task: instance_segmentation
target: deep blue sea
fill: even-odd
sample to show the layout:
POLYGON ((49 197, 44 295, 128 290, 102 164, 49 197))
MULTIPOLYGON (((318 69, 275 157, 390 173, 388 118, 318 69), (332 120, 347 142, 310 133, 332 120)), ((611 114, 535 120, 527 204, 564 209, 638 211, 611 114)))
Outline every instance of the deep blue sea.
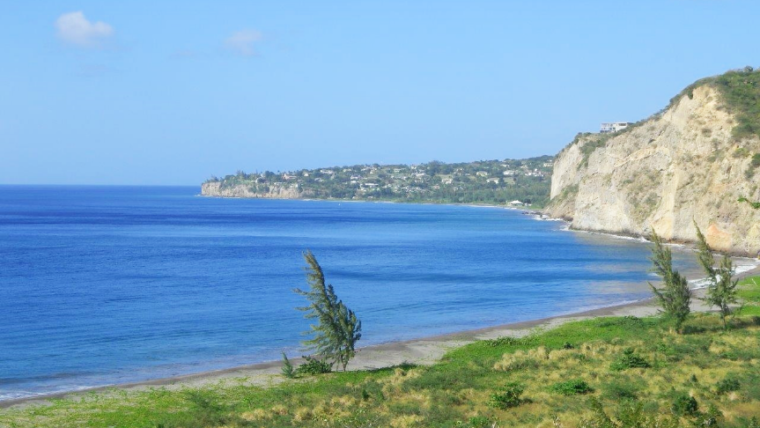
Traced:
MULTIPOLYGON (((309 325, 294 308, 305 303, 292 289, 305 286, 302 251, 312 249, 341 299, 363 320, 363 346, 540 318, 647 298, 648 245, 637 240, 566 231, 563 222, 540 221, 514 210, 480 207, 310 201, 200 198, 198 187, 64 187, 0 186, 0 399, 165 377, 278 359, 282 350, 298 357, 301 334, 309 325)), ((680 269, 694 270, 693 254, 677 250, 674 256, 680 269)))

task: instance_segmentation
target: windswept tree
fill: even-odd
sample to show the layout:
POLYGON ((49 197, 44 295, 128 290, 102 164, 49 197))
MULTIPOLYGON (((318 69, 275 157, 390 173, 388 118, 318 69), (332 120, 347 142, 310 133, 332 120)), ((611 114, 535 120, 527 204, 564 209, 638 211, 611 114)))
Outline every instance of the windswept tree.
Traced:
POLYGON ((718 307, 724 330, 728 328, 727 317, 731 315, 732 310, 730 305, 738 303, 738 289, 737 291, 738 280, 731 279, 734 275, 735 271, 731 258, 725 255, 717 266, 713 255, 706 241, 705 237, 695 222, 698 240, 697 248, 698 250, 698 260, 707 275, 708 286, 705 298, 703 300, 711 306, 718 307))
POLYGON ((660 238, 653 229, 651 237, 653 244, 651 260, 653 264, 652 272, 658 275, 663 280, 663 288, 658 288, 650 283, 648 283, 662 309, 664 316, 674 322, 677 331, 680 332, 684 322, 688 318, 690 311, 691 291, 688 286, 688 282, 685 277, 681 276, 678 271, 673 270, 672 261, 672 251, 664 245, 660 238))
POLYGON ((305 334, 314 336, 302 344, 332 364, 339 364, 345 372, 349 360, 355 356, 355 345, 361 337, 361 322, 356 316, 337 296, 332 285, 326 284, 323 271, 312 252, 307 250, 303 255, 308 266, 305 268, 309 290, 305 291, 298 288, 294 289, 296 293, 305 296, 310 305, 296 309, 306 312, 305 318, 312 319, 316 321, 305 334))

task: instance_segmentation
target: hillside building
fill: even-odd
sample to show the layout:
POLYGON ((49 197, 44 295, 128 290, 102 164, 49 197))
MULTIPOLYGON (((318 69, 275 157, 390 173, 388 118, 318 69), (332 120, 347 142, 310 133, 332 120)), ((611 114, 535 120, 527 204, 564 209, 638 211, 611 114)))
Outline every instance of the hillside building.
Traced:
POLYGON ((600 133, 610 133, 617 132, 626 128, 631 124, 628 122, 612 122, 610 123, 602 123, 600 129, 600 133))

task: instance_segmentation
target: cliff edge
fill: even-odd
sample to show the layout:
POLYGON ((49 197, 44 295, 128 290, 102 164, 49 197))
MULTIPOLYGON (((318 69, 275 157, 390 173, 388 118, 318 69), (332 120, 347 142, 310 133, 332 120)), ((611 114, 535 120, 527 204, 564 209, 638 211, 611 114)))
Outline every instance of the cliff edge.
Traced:
POLYGON ((649 235, 653 229, 666 240, 688 242, 696 240, 694 220, 706 235, 709 244, 718 250, 754 256, 760 249, 760 211, 750 203, 740 202, 740 198, 756 201, 760 200, 760 74, 750 68, 699 81, 687 88, 664 110, 648 119, 613 134, 581 134, 558 154, 553 168, 550 201, 545 213, 549 216, 568 219, 574 229, 637 235, 649 235))

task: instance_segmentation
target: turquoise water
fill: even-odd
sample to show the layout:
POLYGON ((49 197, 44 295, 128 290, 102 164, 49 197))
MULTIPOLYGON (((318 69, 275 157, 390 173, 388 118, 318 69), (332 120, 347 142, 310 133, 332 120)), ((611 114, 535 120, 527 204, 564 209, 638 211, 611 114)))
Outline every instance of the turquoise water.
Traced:
MULTIPOLYGON (((196 187, 56 187, 0 186, 0 399, 165 377, 278 359, 282 350, 297 357, 299 341, 308 324, 294 308, 304 302, 291 288, 305 286, 301 251, 312 249, 339 295, 363 320, 363 346, 539 318, 648 298, 648 246, 641 241, 565 231, 562 222, 539 221, 516 211, 482 207, 200 198, 196 187)), ((695 269, 691 253, 675 252, 676 264, 683 270, 695 269)))

